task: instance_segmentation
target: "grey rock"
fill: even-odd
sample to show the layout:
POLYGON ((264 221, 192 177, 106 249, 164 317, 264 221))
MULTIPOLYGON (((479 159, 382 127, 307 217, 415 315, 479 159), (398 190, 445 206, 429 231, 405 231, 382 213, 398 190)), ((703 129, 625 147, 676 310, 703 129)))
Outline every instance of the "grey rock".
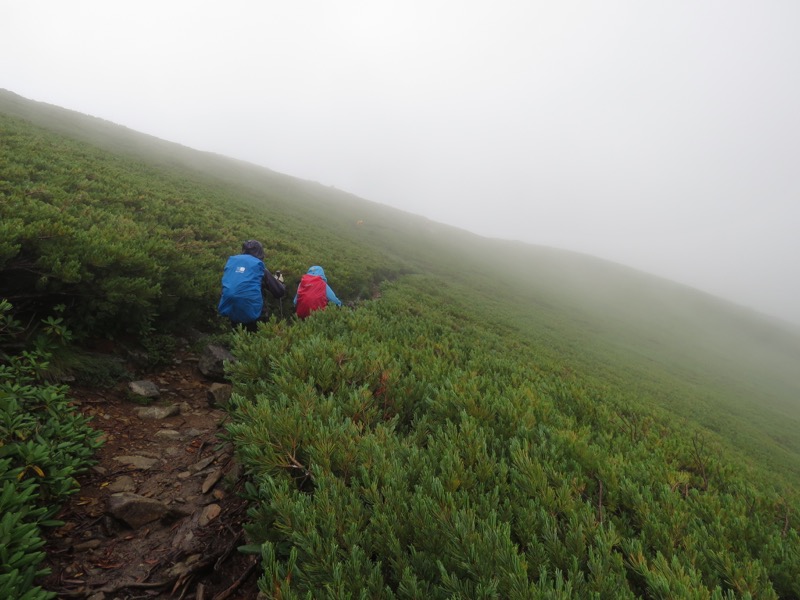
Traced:
POLYGON ((179 577, 190 572, 191 567, 202 559, 202 554, 193 554, 188 556, 186 560, 175 564, 166 571, 166 575, 169 577, 179 577))
POLYGON ((143 456, 150 458, 158 458, 162 457, 160 452, 155 452, 142 449, 138 450, 138 455, 143 456))
POLYGON ((233 481, 237 481, 242 475, 242 469, 241 465, 238 461, 234 460, 231 467, 228 470, 227 477, 228 475, 229 480, 233 481))
POLYGON ((191 548, 194 538, 194 534, 191 530, 184 532, 179 532, 174 538, 172 544, 172 548, 179 548, 185 551, 191 548))
POLYGON ((208 475, 205 479, 201 487, 201 492, 204 494, 208 493, 217 483, 221 479, 223 475, 223 471, 220 467, 208 475))
POLYGON ((230 399, 232 391, 232 386, 229 384, 218 383, 214 382, 207 390, 207 397, 209 405, 213 407, 225 407, 230 399))
POLYGON ((128 455, 115 457, 112 460, 125 464, 130 465, 137 469, 146 470, 150 469, 155 465, 160 462, 159 459, 144 457, 145 456, 128 455))
POLYGON ((155 439, 174 440, 180 440, 182 435, 179 431, 170 429, 161 429, 154 434, 155 439))
POLYGON ((236 361, 233 355, 226 349, 220 346, 214 345, 208 345, 203 352, 198 363, 198 367, 201 373, 208 378, 213 380, 222 382, 227 380, 224 368, 224 363, 236 361))
POLYGON ((75 551, 81 551, 95 549, 100 547, 103 543, 98 539, 91 539, 82 542, 76 543, 73 547, 75 551))
POLYGON ((167 516, 172 518, 173 520, 190 516, 194 513, 195 508, 189 505, 182 503, 173 503, 170 507, 169 513, 167 516))
POLYGON ((170 405, 168 406, 161 406, 139 407, 134 411, 137 416, 142 419, 160 420, 163 419, 180 414, 180 407, 177 405, 170 405))
POLYGON ((200 515, 198 522, 199 525, 204 527, 217 517, 218 517, 221 511, 221 507, 217 504, 210 504, 205 507, 200 515))
POLYGON ((199 472, 208 467, 212 463, 216 460, 217 456, 216 455, 212 455, 200 460, 189 467, 191 472, 195 473, 199 472))
POLYGON ((154 382, 147 380, 131 381, 128 386, 131 393, 135 395, 147 398, 158 398, 160 395, 160 391, 154 382))
POLYGON ((135 529, 162 518, 169 512, 168 507, 160 501, 135 494, 126 492, 111 494, 108 499, 108 512, 116 518, 123 521, 135 529))
POLYGON ((136 487, 134 480, 130 476, 124 475, 117 478, 116 480, 109 484, 107 488, 109 492, 115 493, 120 492, 131 492, 135 491, 136 487))
POLYGON ((186 339, 186 343, 196 343, 201 341, 208 336, 204 333, 194 328, 187 328, 183 332, 186 339))

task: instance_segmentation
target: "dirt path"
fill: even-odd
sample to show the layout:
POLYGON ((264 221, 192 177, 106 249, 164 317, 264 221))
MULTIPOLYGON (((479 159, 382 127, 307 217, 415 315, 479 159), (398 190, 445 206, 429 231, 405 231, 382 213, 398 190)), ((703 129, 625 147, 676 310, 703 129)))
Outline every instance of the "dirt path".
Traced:
POLYGON ((138 378, 152 381, 161 393, 147 408, 132 399, 127 382, 111 390, 76 388, 70 392, 84 414, 93 416, 93 427, 104 432, 105 444, 97 453, 98 465, 79 479, 81 487, 57 517, 66 525, 48 532, 45 564, 53 572, 40 583, 61 598, 90 598, 94 600, 127 600, 135 598, 173 598, 211 600, 256 598, 259 569, 254 558, 237 553, 237 547, 246 543, 240 525, 246 518, 246 507, 238 492, 242 484, 230 447, 218 437, 224 432, 225 411, 210 406, 207 393, 212 383, 199 372, 197 357, 183 351, 172 365, 156 372, 140 374, 138 378))

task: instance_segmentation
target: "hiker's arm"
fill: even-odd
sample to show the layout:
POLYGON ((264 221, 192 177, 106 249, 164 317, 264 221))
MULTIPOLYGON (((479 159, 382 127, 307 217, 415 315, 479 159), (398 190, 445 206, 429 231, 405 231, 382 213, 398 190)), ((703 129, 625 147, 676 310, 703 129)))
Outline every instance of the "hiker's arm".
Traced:
POLYGON ((270 293, 276 298, 281 298, 285 296, 286 291, 285 286, 272 275, 269 270, 266 270, 262 281, 262 288, 270 293))
POLYGON ((329 302, 336 304, 337 306, 341 306, 342 302, 338 298, 333 291, 330 286, 326 284, 326 296, 329 302))

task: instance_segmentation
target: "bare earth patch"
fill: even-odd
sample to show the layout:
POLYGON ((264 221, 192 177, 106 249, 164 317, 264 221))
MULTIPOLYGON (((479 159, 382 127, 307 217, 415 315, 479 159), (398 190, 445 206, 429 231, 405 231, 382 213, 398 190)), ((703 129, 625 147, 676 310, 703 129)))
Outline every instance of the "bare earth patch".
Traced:
POLYGON ((44 563, 53 572, 39 583, 62 598, 89 598, 99 600, 146 598, 176 598, 202 600, 256 599, 259 570, 256 558, 238 553, 237 547, 245 544, 241 523, 246 519, 246 504, 238 494, 242 484, 230 445, 219 439, 224 430, 225 411, 210 405, 207 392, 212 385, 199 371, 196 357, 182 352, 171 366, 140 377, 156 385, 159 395, 146 406, 132 398, 127 382, 112 389, 75 388, 70 392, 82 412, 93 417, 92 426, 104 433, 105 444, 97 453, 98 465, 79 479, 81 488, 56 517, 66 523, 61 527, 47 532, 47 558, 44 563))

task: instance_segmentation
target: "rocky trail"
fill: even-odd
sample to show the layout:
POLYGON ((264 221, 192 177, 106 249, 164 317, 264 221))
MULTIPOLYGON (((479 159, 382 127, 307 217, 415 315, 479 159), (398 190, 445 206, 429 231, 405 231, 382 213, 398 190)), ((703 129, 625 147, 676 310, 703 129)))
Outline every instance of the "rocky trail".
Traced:
POLYGON ((65 525, 47 532, 46 565, 52 572, 39 583, 62 598, 88 598, 92 600, 131 600, 137 598, 214 600, 257 598, 259 570, 256 557, 239 553, 236 548, 246 543, 241 524, 246 518, 246 505, 238 493, 243 485, 230 446, 221 439, 227 412, 220 407, 230 394, 229 386, 214 381, 213 351, 209 360, 208 351, 200 357, 183 350, 167 368, 138 375, 140 381, 122 383, 112 389, 73 388, 70 394, 82 412, 93 417, 92 426, 103 432, 104 445, 97 453, 98 464, 79 478, 81 488, 56 516, 65 525))

